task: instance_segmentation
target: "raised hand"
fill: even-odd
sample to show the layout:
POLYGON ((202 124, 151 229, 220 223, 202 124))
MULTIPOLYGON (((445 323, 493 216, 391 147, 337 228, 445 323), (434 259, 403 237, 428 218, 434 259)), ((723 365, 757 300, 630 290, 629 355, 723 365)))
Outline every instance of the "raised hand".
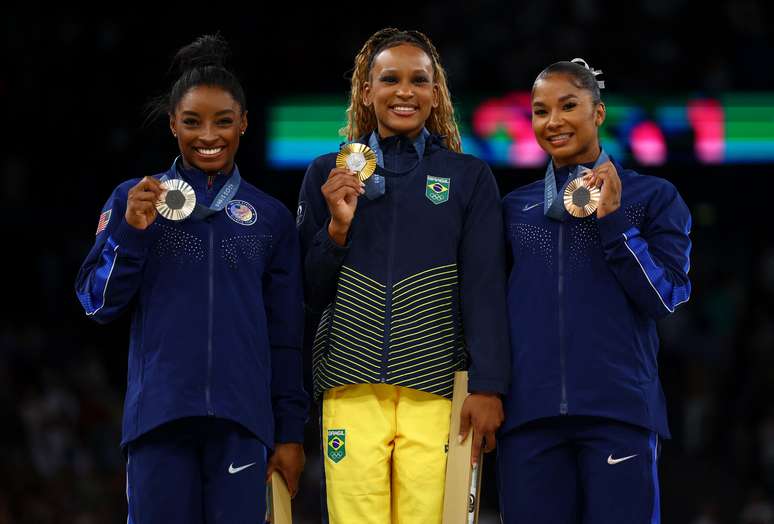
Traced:
POLYGON ((150 226, 155 220, 157 216, 157 211, 155 205, 156 201, 161 197, 163 190, 160 183, 157 179, 146 176, 129 190, 125 215, 126 222, 133 227, 137 229, 143 230, 150 226))
POLYGON ((353 172, 343 168, 332 169, 326 182, 322 187, 322 191, 331 216, 331 219, 328 230, 330 237, 339 245, 345 245, 347 235, 356 211, 359 196, 364 193, 364 185, 353 172))
POLYGON ((621 200, 622 185, 616 169, 612 162, 608 161, 593 170, 583 178, 588 188, 595 187, 600 188, 600 199, 596 213, 598 219, 617 210, 620 206, 621 200))

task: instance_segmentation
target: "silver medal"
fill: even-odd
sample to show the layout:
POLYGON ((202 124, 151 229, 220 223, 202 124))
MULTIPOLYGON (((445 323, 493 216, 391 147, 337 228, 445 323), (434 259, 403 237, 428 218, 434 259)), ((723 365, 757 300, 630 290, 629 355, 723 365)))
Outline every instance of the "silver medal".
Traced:
POLYGON ((170 220, 177 221, 183 220, 191 214, 196 205, 196 197, 194 191, 190 185, 181 179, 169 179, 160 184, 164 190, 159 200, 155 204, 158 211, 162 216, 170 220))

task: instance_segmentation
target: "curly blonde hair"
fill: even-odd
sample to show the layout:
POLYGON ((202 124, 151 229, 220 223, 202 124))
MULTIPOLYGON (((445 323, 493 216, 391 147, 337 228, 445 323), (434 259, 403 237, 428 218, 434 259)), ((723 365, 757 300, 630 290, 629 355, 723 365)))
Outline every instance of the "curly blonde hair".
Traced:
POLYGON ((356 56, 351 82, 350 104, 347 110, 347 124, 339 133, 351 141, 366 135, 377 129, 377 122, 374 110, 364 104, 364 84, 368 81, 374 58, 383 50, 403 44, 414 45, 426 53, 433 63, 434 81, 439 89, 439 106, 432 109, 426 124, 427 129, 432 133, 442 136, 448 148, 453 151, 461 152, 461 140, 446 80, 446 74, 441 64, 437 50, 428 37, 419 31, 402 31, 395 28, 385 28, 373 34, 365 43, 356 56))

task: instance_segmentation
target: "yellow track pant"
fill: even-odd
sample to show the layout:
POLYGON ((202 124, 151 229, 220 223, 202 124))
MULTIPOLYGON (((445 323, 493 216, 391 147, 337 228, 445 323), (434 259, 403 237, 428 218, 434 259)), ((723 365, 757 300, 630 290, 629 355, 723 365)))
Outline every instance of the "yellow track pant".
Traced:
POLYGON ((403 387, 383 384, 359 384, 336 387, 325 392, 322 411, 322 442, 325 468, 327 506, 329 524, 440 524, 442 519, 451 401, 443 397, 403 387))

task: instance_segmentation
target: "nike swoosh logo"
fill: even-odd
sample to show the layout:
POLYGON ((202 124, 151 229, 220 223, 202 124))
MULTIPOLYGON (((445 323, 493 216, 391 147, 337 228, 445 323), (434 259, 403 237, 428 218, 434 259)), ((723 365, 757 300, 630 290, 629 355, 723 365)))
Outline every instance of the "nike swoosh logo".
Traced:
POLYGON ((639 455, 637 454, 633 455, 616 459, 613 458, 611 453, 607 459, 607 463, 610 465, 614 465, 625 461, 635 457, 639 455))
POLYGON ((530 205, 526 205, 523 207, 523 211, 527 211, 538 206, 542 204, 542 202, 537 202, 537 203, 530 205))
POLYGON ((248 464, 234 468, 233 463, 229 465, 228 472, 231 474, 235 474, 256 464, 255 462, 253 463, 248 464))

